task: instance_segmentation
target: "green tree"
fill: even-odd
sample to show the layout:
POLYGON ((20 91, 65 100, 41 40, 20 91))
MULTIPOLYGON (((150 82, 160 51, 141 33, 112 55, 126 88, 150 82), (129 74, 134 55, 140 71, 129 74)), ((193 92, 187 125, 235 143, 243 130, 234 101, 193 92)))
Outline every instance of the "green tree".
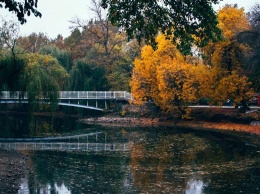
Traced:
POLYGON ((17 50, 17 41, 19 34, 19 24, 13 21, 7 21, 3 19, 0 28, 0 81, 0 85, 1 89, 6 89, 7 85, 10 90, 16 90, 14 89, 18 86, 17 84, 17 80, 19 77, 25 65, 24 61, 19 58, 20 52, 18 48, 17 50))
POLYGON ((218 22, 216 14, 211 5, 220 2, 217 0, 192 0, 194 1, 186 0, 159 0, 161 1, 153 0, 149 1, 145 0, 128 0, 124 1, 106 0, 102 0, 102 6, 108 9, 109 18, 112 24, 124 29, 128 36, 129 40, 136 38, 140 43, 143 39, 147 44, 151 44, 155 49, 157 45, 155 39, 159 32, 161 32, 167 36, 184 54, 189 54, 191 49, 194 44, 200 46, 198 47, 204 46, 211 40, 215 41, 221 39, 221 31, 217 26, 218 22))
POLYGON ((82 58, 85 56, 85 49, 81 47, 82 34, 81 33, 79 29, 80 28, 76 28, 70 33, 72 34, 68 37, 64 39, 64 45, 66 49, 70 51, 72 55, 72 59, 74 60, 82 58))
POLYGON ((28 102, 33 108, 35 104, 39 104, 49 102, 53 105, 52 108, 54 109, 56 106, 58 96, 58 92, 65 82, 66 78, 68 78, 68 74, 66 71, 59 63, 55 58, 49 55, 30 54, 23 57, 26 62, 26 66, 21 77, 19 83, 23 83, 21 87, 21 91, 26 91, 28 96, 28 102))
POLYGON ((74 91, 103 91, 107 89, 107 81, 105 77, 105 69, 106 68, 91 64, 86 63, 82 60, 77 60, 79 61, 76 61, 70 72, 69 84, 69 88, 67 89, 74 91))
POLYGON ((68 73, 71 70, 72 66, 72 61, 71 52, 67 50, 61 50, 55 46, 50 45, 42 47, 39 51, 39 54, 48 55, 50 55, 57 59, 58 61, 67 71, 68 73))
POLYGON ((33 110, 38 107, 38 105, 45 103, 50 103, 53 111, 57 104, 58 92, 62 87, 68 77, 68 73, 66 71, 59 63, 55 58, 49 55, 29 54, 20 55, 15 58, 9 53, 4 54, 0 55, 0 63, 1 75, 0 90, 16 91, 20 91, 20 96, 22 99, 27 92, 28 101, 33 110))
POLYGON ((14 58, 12 54, 9 52, 0 51, 0 91, 2 90, 6 90, 15 91, 19 90, 19 81, 22 74, 22 72, 26 65, 25 61, 23 60, 19 57, 14 58))

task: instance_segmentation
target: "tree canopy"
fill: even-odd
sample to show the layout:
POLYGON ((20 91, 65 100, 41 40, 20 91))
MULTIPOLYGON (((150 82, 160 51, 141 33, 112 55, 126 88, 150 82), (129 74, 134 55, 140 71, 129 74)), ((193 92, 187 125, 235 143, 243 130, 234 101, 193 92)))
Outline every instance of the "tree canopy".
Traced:
POLYGON ((220 0, 192 0, 194 1, 186 0, 149 0, 151 1, 143 0, 126 0, 122 1, 116 0, 102 0, 102 4, 103 8, 108 8, 109 18, 112 24, 122 28, 127 34, 129 39, 136 38, 140 43, 143 39, 146 44, 152 45, 154 49, 158 46, 155 39, 159 32, 161 32, 176 45, 178 49, 180 49, 183 54, 190 54, 191 48, 194 44, 200 47, 206 45, 211 40, 216 41, 221 39, 221 31, 218 27, 218 22, 216 13, 213 9, 212 4, 217 4, 220 0))
POLYGON ((0 0, 0 8, 4 8, 9 10, 7 11, 13 12, 15 13, 17 17, 21 24, 25 23, 26 22, 25 15, 30 16, 32 12, 37 18, 38 16, 40 17, 43 15, 36 9, 37 7, 38 0, 25 0, 21 1, 9 0, 0 0))
MULTIPOLYGON (((220 0, 192 0, 194 1, 186 0, 149 0, 151 1, 143 0, 126 0, 122 1, 118 0, 102 0, 102 7, 108 9, 109 20, 115 25, 123 29, 127 34, 129 40, 136 38, 140 43, 143 39, 147 44, 151 44, 155 49, 157 46, 155 39, 159 32, 166 34, 167 38, 171 39, 173 43, 175 43, 182 53, 189 54, 193 45, 204 46, 211 40, 215 41, 221 39, 221 30, 217 27, 218 21, 215 12, 211 4, 217 4, 220 0)), ((8 9, 11 12, 15 12, 19 21, 22 24, 26 22, 25 15, 30 16, 32 12, 37 17, 41 17, 41 13, 37 9, 38 0, 26 0, 20 1, 0 0, 0 7, 8 9)))
POLYGON ((246 54, 246 69, 249 74, 249 78, 253 83, 254 88, 256 92, 260 92, 260 3, 256 3, 252 8, 249 13, 248 17, 250 25, 251 28, 246 30, 239 33, 236 37, 239 43, 243 43, 247 45, 250 49, 249 50, 246 54))

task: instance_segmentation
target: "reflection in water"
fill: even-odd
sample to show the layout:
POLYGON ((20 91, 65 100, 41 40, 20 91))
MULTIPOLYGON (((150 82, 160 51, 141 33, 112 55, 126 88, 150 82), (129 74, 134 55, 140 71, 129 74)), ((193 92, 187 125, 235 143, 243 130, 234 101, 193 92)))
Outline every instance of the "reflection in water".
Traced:
POLYGON ((205 186, 202 180, 194 180, 192 179, 188 181, 187 184, 187 188, 185 193, 188 194, 199 194, 203 193, 203 187, 205 186))
POLYGON ((129 176, 129 172, 126 159, 119 152, 117 155, 108 153, 76 153, 72 152, 68 153, 64 152, 46 152, 44 153, 36 152, 31 154, 30 158, 33 165, 30 170, 28 181, 31 193, 36 193, 44 188, 47 188, 54 193, 58 191, 54 184, 63 185, 72 193, 124 193, 124 188, 127 188, 127 184, 129 176))
MULTIPOLYGON (((21 186, 20 193, 69 193, 155 193, 185 193, 189 194, 210 193, 260 193, 260 160, 259 147, 255 147, 232 135, 224 134, 215 132, 197 131, 167 127, 153 128, 136 128, 130 129, 89 126, 80 125, 82 128, 69 128, 73 131, 66 130, 54 131, 52 133, 72 135, 102 131, 105 135, 99 138, 87 139, 93 142, 97 140, 101 143, 105 139, 107 143, 114 143, 123 144, 126 142, 131 142, 131 149, 123 152, 91 151, 60 151, 56 150, 50 151, 26 151, 28 158, 28 172, 21 186)), ((27 134, 27 136, 35 136, 33 135, 27 134)), ((29 129, 35 133, 35 130, 29 129)))
MULTIPOLYGON (((50 193, 67 194, 71 194, 71 193, 68 189, 64 184, 59 185, 58 186, 55 182, 54 189, 50 186, 52 185, 46 184, 48 185, 39 186, 39 189, 37 190, 33 190, 36 191, 32 193, 39 193, 46 194, 50 193)), ((22 184, 21 182, 20 191, 19 189, 18 194, 23 194, 30 193, 28 182, 28 178, 24 178, 22 184)))

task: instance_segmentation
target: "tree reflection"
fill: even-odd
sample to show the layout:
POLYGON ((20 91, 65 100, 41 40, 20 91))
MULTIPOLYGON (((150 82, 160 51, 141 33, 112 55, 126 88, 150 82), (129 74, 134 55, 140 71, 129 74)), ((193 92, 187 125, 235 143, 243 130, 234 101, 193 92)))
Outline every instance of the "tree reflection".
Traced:
POLYGON ((212 192, 211 188, 212 184, 216 187, 223 187, 218 179, 225 180, 227 184, 236 185, 234 177, 227 178, 228 176, 237 173, 235 172, 245 173, 245 166, 250 165, 256 166, 257 164, 255 160, 248 161, 244 156, 253 154, 251 152, 245 145, 234 138, 233 139, 227 135, 213 134, 198 134, 182 132, 173 132, 164 135, 163 132, 155 133, 147 133, 146 138, 142 137, 144 141, 134 144, 131 154, 131 170, 135 186, 143 193, 156 193, 160 192, 165 193, 204 193, 201 191, 208 191, 212 192))
POLYGON ((130 152, 74 152, 42 151, 31 152, 31 173, 29 173, 29 185, 31 193, 48 189, 48 191, 58 192, 61 188, 66 189, 72 193, 220 193, 230 193, 231 191, 237 193, 258 193, 259 188, 260 160, 260 156, 256 154, 259 148, 246 145, 234 136, 220 133, 201 131, 197 131, 169 128, 148 129, 142 128, 130 129, 106 128, 98 127, 104 131, 107 142, 123 142, 128 141, 132 142, 133 146, 130 152))

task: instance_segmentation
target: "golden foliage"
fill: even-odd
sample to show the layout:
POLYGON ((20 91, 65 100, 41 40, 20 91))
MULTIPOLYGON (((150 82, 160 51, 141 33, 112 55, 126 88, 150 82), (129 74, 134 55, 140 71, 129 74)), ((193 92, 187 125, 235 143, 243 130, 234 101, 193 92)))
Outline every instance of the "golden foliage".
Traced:
POLYGON ((243 9, 239 9, 233 6, 227 5, 221 9, 218 13, 219 27, 222 29, 225 39, 224 41, 217 43, 211 43, 203 49, 205 55, 205 59, 204 61, 208 64, 212 66, 217 66, 221 68, 229 71, 229 73, 234 70, 238 70, 242 66, 243 60, 243 52, 246 48, 241 44, 238 43, 234 38, 238 33, 249 29, 249 23, 243 9))
POLYGON ((232 74, 222 78, 219 83, 218 86, 215 91, 215 94, 218 94, 218 98, 217 98, 219 102, 229 99, 232 99, 236 105, 237 104, 240 103, 242 100, 247 99, 251 96, 250 95, 253 91, 251 88, 251 84, 246 76, 241 76, 235 71, 233 71, 232 74))
MULTIPOLYGON (((202 98, 207 99, 209 103, 222 105, 223 101, 230 99, 236 104, 243 100, 247 99, 252 91, 250 87, 251 85, 246 76, 241 76, 238 71, 231 69, 228 71, 220 65, 208 66, 201 63, 196 64, 189 63, 185 59, 167 39, 161 34, 157 37, 158 45, 158 50, 154 51, 151 46, 143 46, 141 58, 134 61, 134 71, 132 77, 131 84, 132 94, 136 103, 148 101, 152 101, 164 111, 171 114, 172 113, 178 114, 183 118, 187 117, 190 111, 189 111, 188 106, 192 103, 197 101, 202 98)), ((223 59, 219 58, 214 60, 221 65, 223 59)), ((236 60, 236 56, 234 56, 234 60, 236 60)))
POLYGON ((222 30, 224 34, 224 36, 228 39, 232 38, 232 37, 238 33, 249 29, 249 23, 245 13, 244 14, 244 10, 241 8, 239 9, 235 7, 230 5, 227 5, 220 10, 219 10, 218 14, 219 26, 222 30))
POLYGON ((130 83, 131 89, 134 99, 139 102, 157 99, 159 95, 157 76, 157 69, 161 63, 166 63, 174 58, 181 58, 183 61, 183 57, 181 55, 171 43, 168 39, 167 41, 161 33, 157 38, 158 43, 158 48, 155 52, 151 46, 144 46, 141 54, 141 58, 134 61, 134 68, 132 78, 130 83))
POLYGON ((163 110, 168 113, 179 113, 182 118, 186 117, 189 112, 188 105, 204 97, 211 104, 216 104, 221 105, 228 99, 232 100, 236 105, 243 100, 248 99, 251 92, 252 92, 251 85, 246 76, 241 76, 241 67, 243 64, 243 50, 245 47, 232 39, 236 34, 249 28, 248 22, 245 14, 242 9, 238 9, 232 6, 226 6, 218 12, 219 24, 227 40, 217 43, 212 43, 203 50, 208 56, 207 60, 208 64, 201 64, 199 58, 195 64, 194 59, 182 56, 171 42, 166 39, 161 33, 157 38, 158 46, 158 50, 154 51, 151 46, 143 46, 141 58, 134 61, 134 69, 131 82, 131 87, 133 96, 136 102, 152 101, 163 110))
POLYGON ((167 112, 172 112, 178 106, 178 112, 184 113, 188 103, 197 99, 197 86, 198 82, 195 73, 196 66, 192 66, 192 65, 185 62, 184 58, 171 43, 168 39, 167 41, 161 33, 157 38, 158 44, 158 49, 154 51, 151 46, 145 46, 142 50, 142 54, 140 59, 136 59, 134 63, 134 71, 132 76, 131 85, 132 93, 133 97, 137 103, 152 100, 158 106, 163 110, 167 112))
POLYGON ((181 113, 185 114, 185 110, 187 106, 190 102, 196 101, 198 96, 197 93, 197 79, 195 75, 195 71, 194 71, 196 67, 174 59, 169 63, 163 63, 158 69, 157 74, 159 93, 159 101, 156 102, 161 108, 167 112, 173 112, 177 106, 181 113))

